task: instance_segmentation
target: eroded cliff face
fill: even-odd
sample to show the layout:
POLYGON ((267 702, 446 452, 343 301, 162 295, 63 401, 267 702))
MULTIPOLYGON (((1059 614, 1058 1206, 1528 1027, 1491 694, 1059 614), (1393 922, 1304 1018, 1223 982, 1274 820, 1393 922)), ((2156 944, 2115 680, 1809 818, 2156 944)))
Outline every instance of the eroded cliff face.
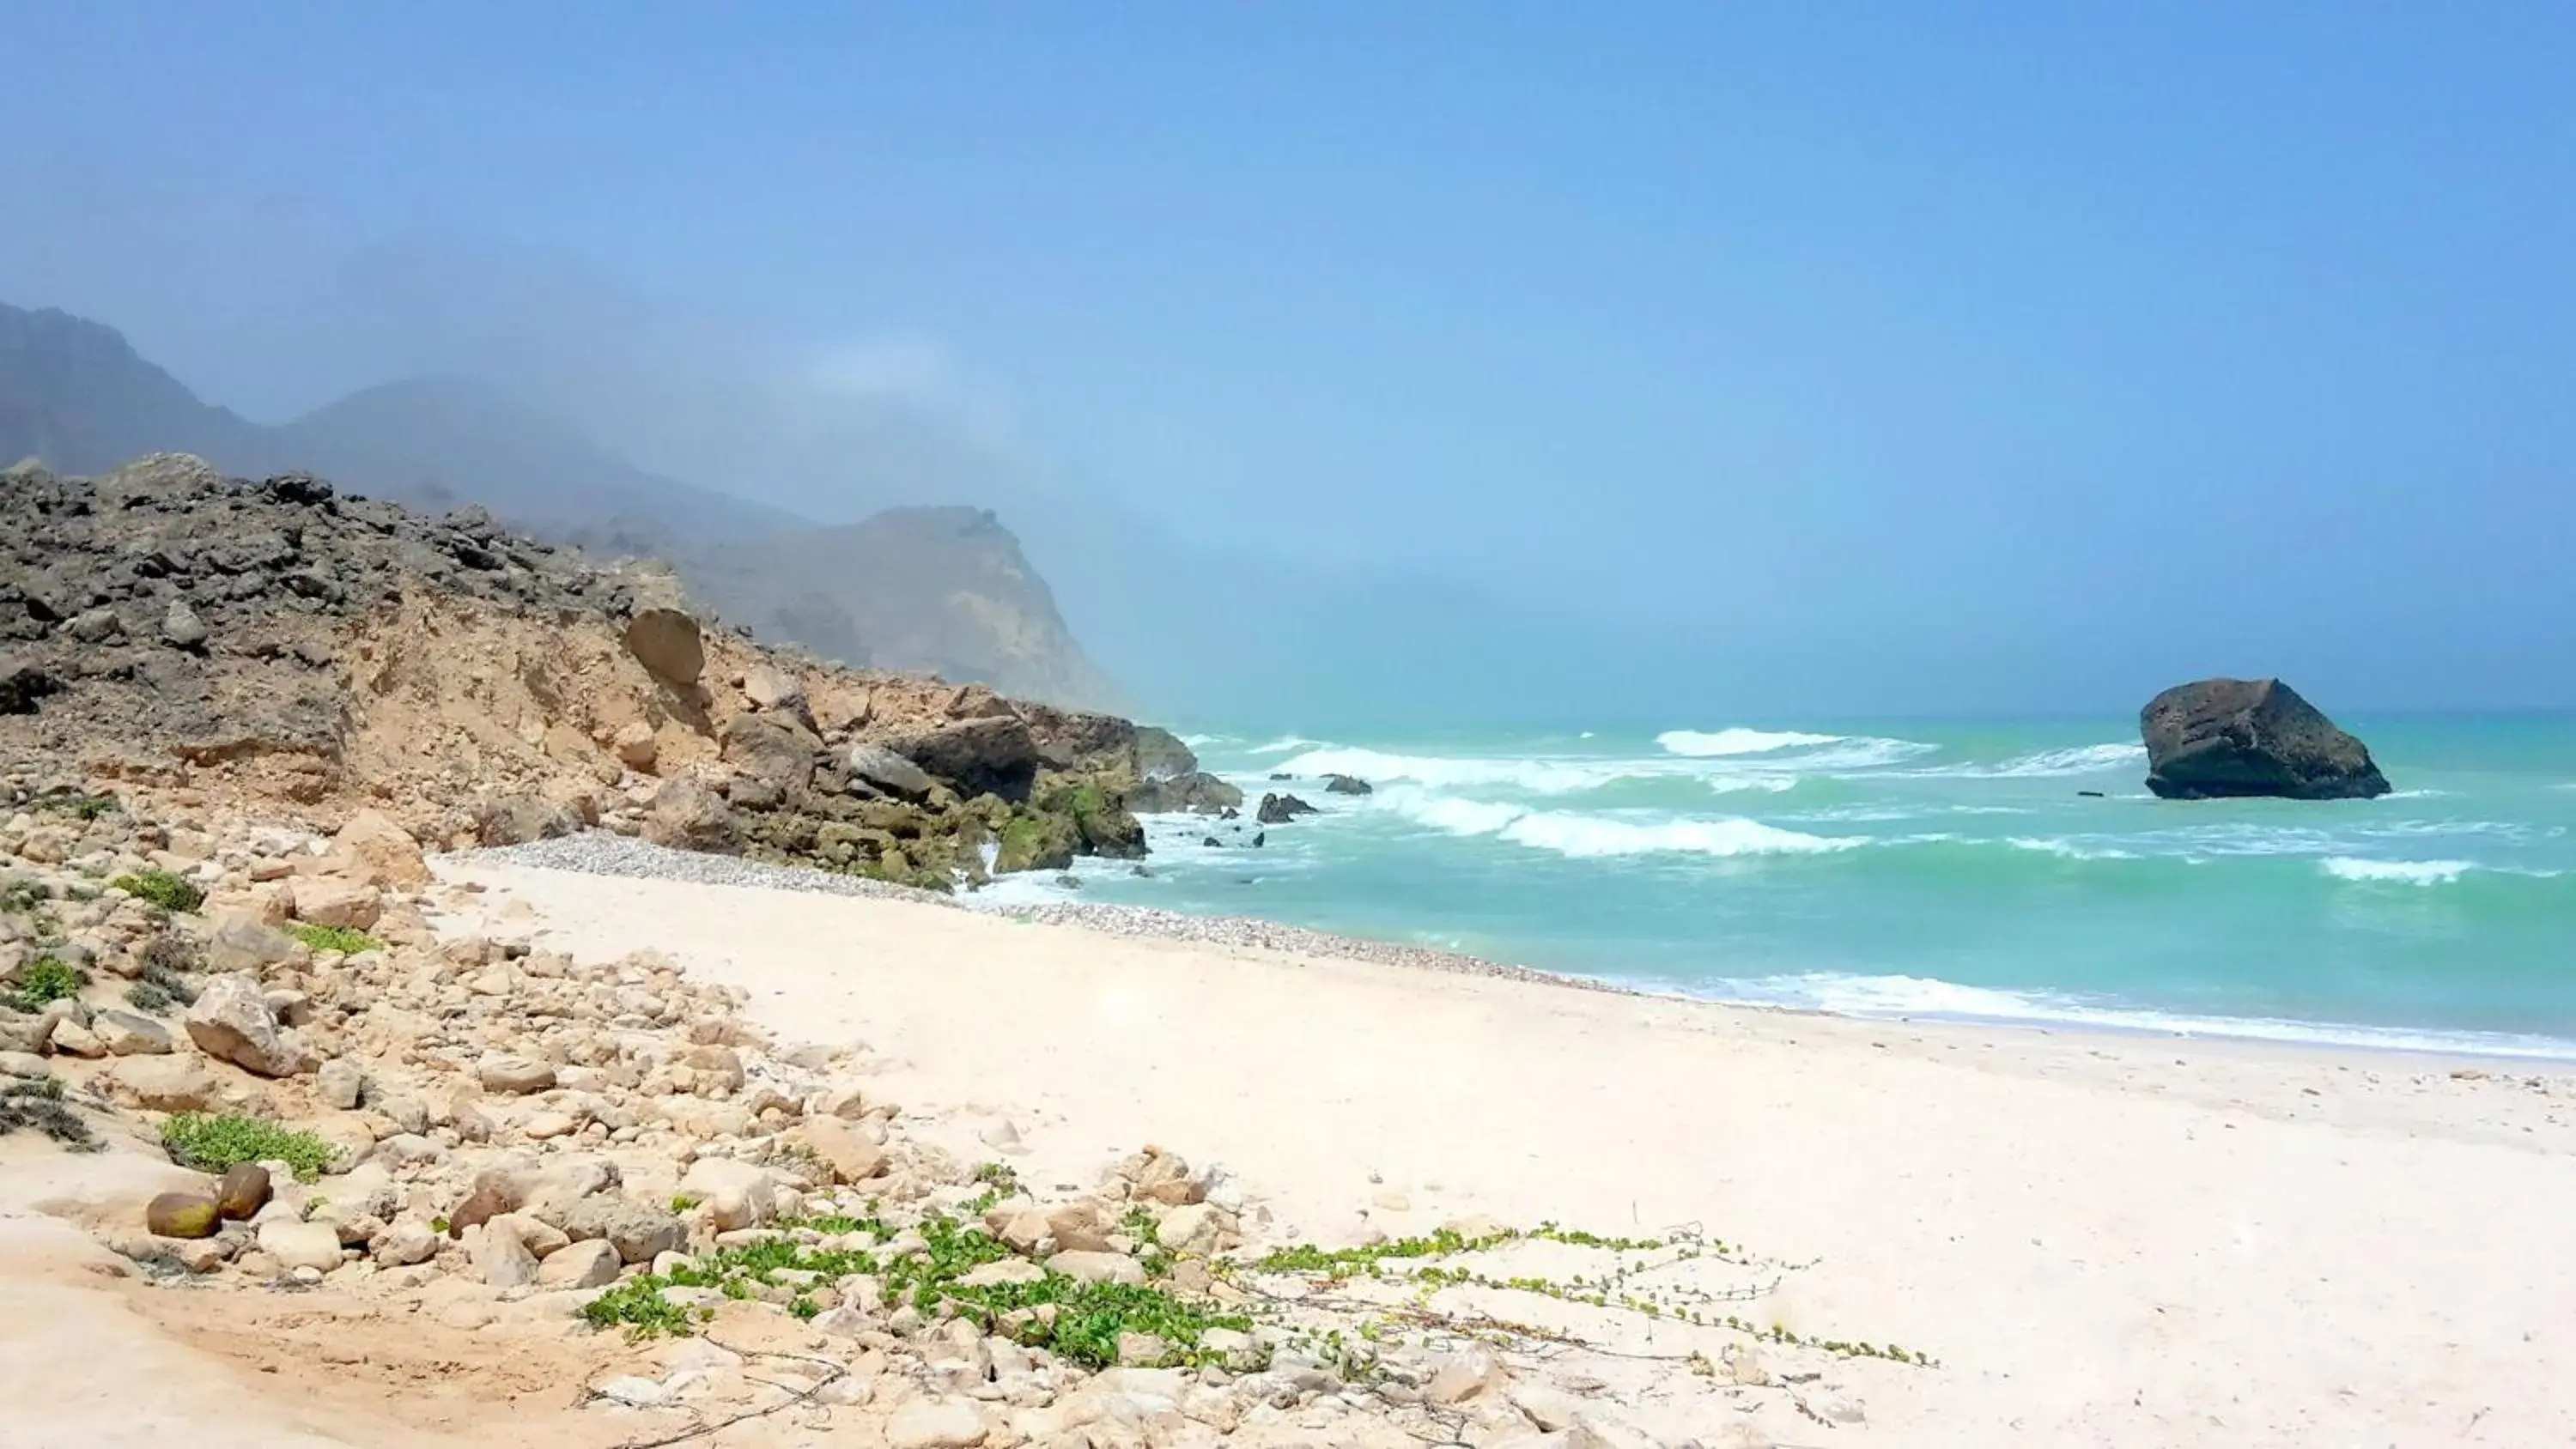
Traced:
POLYGON ((684 560, 683 570, 716 610, 765 636, 791 638, 848 663, 933 671, 952 680, 986 683, 1006 693, 1093 707, 1112 704, 1114 691, 1067 628, 1048 585, 1029 565, 1016 538, 988 511, 958 507, 895 508, 846 527, 807 530, 707 548, 684 560), (866 654, 854 659, 828 642, 836 635, 853 640, 866 654))

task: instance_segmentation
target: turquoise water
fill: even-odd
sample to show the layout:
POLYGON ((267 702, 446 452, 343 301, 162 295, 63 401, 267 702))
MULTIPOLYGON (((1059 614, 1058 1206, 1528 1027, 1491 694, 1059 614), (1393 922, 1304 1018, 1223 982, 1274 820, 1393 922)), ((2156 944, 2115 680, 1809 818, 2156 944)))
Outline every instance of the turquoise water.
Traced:
MULTIPOLYGON (((2146 794, 2133 722, 1930 723, 1576 733, 1507 738, 1193 736, 1206 766, 1247 790, 1292 789, 1326 813, 1273 828, 1254 850, 1252 823, 1151 817, 1152 876, 1085 861, 1079 898, 1242 915, 1423 944, 1663 990, 1865 1014, 2104 1024, 2576 1057, 2576 720, 2564 717, 2353 719, 2399 792, 2375 802, 2162 802, 2146 794), (1370 779, 1377 793, 1354 799, 1322 791, 1328 770, 1370 779)), ((1001 889, 1035 895, 1063 889, 1022 880, 1001 889)))

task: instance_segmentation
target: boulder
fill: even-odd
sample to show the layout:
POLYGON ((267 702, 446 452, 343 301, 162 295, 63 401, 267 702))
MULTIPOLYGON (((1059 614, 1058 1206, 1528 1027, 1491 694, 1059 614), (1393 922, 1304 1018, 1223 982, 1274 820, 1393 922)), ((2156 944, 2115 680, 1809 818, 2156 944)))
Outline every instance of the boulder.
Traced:
POLYGON ((737 770, 787 791, 800 791, 809 785, 822 744, 812 731, 790 716, 744 712, 727 721, 721 732, 722 759, 737 770))
POLYGON ((746 696, 756 710, 790 716, 810 731, 816 728, 803 685, 791 675, 771 664, 764 663, 753 666, 745 676, 744 688, 746 696))
POLYGON ((206 946, 207 969, 218 972, 255 972, 295 958, 296 942, 246 912, 227 912, 218 920, 206 946))
POLYGON ((696 684, 705 670, 705 651, 700 626, 692 616, 673 608, 655 607, 638 611, 624 630, 624 642, 631 653, 658 681, 683 687, 696 684))
POLYGON ((63 689, 62 682, 31 661, 0 656, 0 715, 23 715, 35 713, 41 700, 63 689))
POLYGON ((653 773, 658 763, 658 740, 653 728, 641 720, 629 722, 615 730, 611 743, 611 750, 625 768, 643 773, 653 773))
POLYGON ((2157 695, 2141 712, 2141 731, 2149 756, 2148 788, 2161 799, 2195 799, 2265 796, 2312 800, 2377 797, 2392 788, 2360 740, 2342 730, 2281 680, 2212 679, 2179 686, 2157 695))
POLYGON ((309 1222, 281 1219, 262 1224, 257 1233, 258 1248, 287 1270, 306 1267, 327 1273, 339 1267, 342 1261, 342 1246, 336 1225, 326 1221, 309 1222))
POLYGON ((576 1242, 603 1241, 609 1244, 624 1263, 649 1263, 663 1253, 679 1251, 687 1239, 687 1226, 678 1216, 638 1203, 609 1197, 590 1197, 574 1203, 560 1213, 562 1230, 576 1242))
POLYGON ((1145 1274, 1141 1263, 1131 1255, 1108 1251, 1069 1250, 1058 1253, 1047 1261, 1046 1266, 1049 1270, 1082 1283, 1112 1282, 1134 1286, 1143 1286, 1145 1274))
POLYGON ((1136 726, 1133 739, 1134 771, 1139 780, 1151 782, 1178 778, 1199 773, 1199 761, 1189 746, 1168 730, 1154 726, 1136 726))
POLYGON ((221 1218, 230 1221, 249 1221, 273 1199, 273 1188, 270 1172, 257 1164, 245 1163, 228 1168, 217 1184, 214 1196, 221 1218))
POLYGON ((288 1077, 310 1068, 314 1060, 298 1038, 280 1025, 256 982, 247 975, 235 973, 215 977, 208 982, 186 1014, 185 1025, 191 1039, 203 1052, 264 1077, 288 1077))
POLYGON ((355 1060, 343 1057, 327 1060, 321 1064, 316 1075, 316 1094, 325 1104, 338 1111, 353 1111, 359 1106, 366 1090, 365 1072, 355 1060))
POLYGON ((181 650, 197 650, 207 642, 209 631, 197 613, 183 600, 172 600, 161 621, 160 632, 165 642, 181 650))
POLYGON ((653 844, 698 851, 726 851, 738 842, 738 824, 730 807, 720 795, 700 782, 685 777, 666 781, 654 794, 642 831, 644 838, 653 844))
POLYGON ((107 1070, 105 1079, 111 1096, 148 1110, 172 1113, 204 1110, 218 1101, 222 1090, 204 1057, 191 1053, 168 1055, 139 1055, 117 1059, 107 1070))
POLYGON ((1332 774, 1327 777, 1326 793, 1360 796, 1373 794, 1373 787, 1366 781, 1356 777, 1342 774, 1332 774))
POLYGON ((900 1409, 885 1426, 885 1442, 892 1449, 972 1449, 985 1443, 988 1434, 972 1402, 959 1399, 923 1400, 900 1409))
POLYGON ((520 1236, 516 1221, 504 1215, 484 1223, 469 1248, 471 1260, 478 1274, 488 1286, 499 1288, 522 1287, 534 1281, 539 1270, 539 1261, 520 1236))
POLYGON ((379 811, 369 808, 360 810, 335 834, 332 853, 341 863, 341 873, 376 885, 412 889, 427 885, 431 878, 420 843, 407 830, 379 811))
POLYGON ((1007 801, 1020 802, 1028 800, 1042 759, 1036 739, 1026 722, 1015 715, 1000 715, 959 721, 888 742, 889 747, 969 798, 989 792, 1007 801))
POLYGON ((836 1117, 825 1116, 808 1120, 800 1130, 805 1143, 832 1171, 836 1182, 846 1184, 866 1181, 882 1171, 887 1161, 884 1151, 850 1124, 836 1117))
POLYGON ((157 1236, 180 1239, 201 1239, 213 1237, 222 1223, 216 1199, 202 1193, 164 1192, 152 1198, 146 1206, 145 1217, 147 1230, 157 1236))
POLYGON ((1279 793, 1266 793, 1259 804, 1256 818, 1263 826, 1287 823, 1300 815, 1317 813, 1317 809, 1293 794, 1279 793))
POLYGON ((370 1242, 371 1252, 378 1265, 384 1267, 410 1266, 428 1261, 437 1255, 440 1245, 439 1236, 430 1225, 416 1218, 406 1218, 396 1222, 370 1242))
POLYGON ((94 1032, 70 1015, 55 1020, 48 1042, 49 1050, 58 1055, 82 1059, 99 1059, 108 1055, 108 1049, 94 1032))
POLYGON ((556 1075, 552 1065, 513 1054, 489 1053, 478 1059, 475 1070, 477 1079, 487 1091, 511 1095, 525 1095, 548 1090, 555 1085, 556 1075))
POLYGON ((1239 788, 1215 776, 1193 771, 1167 777, 1144 779, 1128 788, 1125 798, 1126 807, 1137 813, 1189 813, 1212 815, 1241 806, 1245 798, 1239 788))
POLYGON ((170 1032, 158 1021, 127 1011, 110 1009, 99 1011, 93 1017, 89 1027, 109 1053, 116 1056, 158 1055, 172 1053, 175 1044, 170 1032))
POLYGON ((616 1281, 621 1267, 621 1256, 613 1245, 603 1240, 590 1240, 571 1244, 545 1257, 536 1274, 535 1283, 541 1289, 587 1289, 605 1286, 616 1281))
POLYGON ((333 876, 304 876, 293 881, 291 889, 293 915, 299 920, 314 925, 362 932, 380 920, 383 908, 382 894, 376 887, 333 876))
POLYGON ((930 775, 911 760, 893 751, 879 746, 860 744, 849 748, 846 761, 848 775, 882 792, 914 800, 926 797, 935 785, 930 775))

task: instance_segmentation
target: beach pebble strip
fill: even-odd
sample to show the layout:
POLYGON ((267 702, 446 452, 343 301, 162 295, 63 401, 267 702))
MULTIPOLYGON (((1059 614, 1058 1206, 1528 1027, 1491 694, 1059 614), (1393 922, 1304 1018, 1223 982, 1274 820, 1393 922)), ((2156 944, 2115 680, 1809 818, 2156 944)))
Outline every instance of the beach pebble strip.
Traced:
POLYGON ((603 875, 904 900, 974 910, 1036 924, 1072 926, 1124 937, 1173 941, 1232 950, 1262 950, 1619 992, 1607 983, 1556 975, 1435 948, 1356 938, 1245 917, 1195 915, 1151 907, 1086 903, 986 903, 849 875, 661 846, 607 831, 591 830, 552 839, 460 853, 452 859, 603 875))

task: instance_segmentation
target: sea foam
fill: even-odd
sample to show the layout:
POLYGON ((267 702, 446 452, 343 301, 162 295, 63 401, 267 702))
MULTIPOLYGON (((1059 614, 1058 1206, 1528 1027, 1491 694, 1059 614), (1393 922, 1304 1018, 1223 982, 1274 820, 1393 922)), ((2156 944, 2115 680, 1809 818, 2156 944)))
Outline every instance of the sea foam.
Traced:
POLYGON ((1739 817, 1640 817, 1569 811, 1549 811, 1409 789, 1380 792, 1373 808, 1391 811, 1419 824, 1454 835, 1495 838, 1577 859, 1667 853, 1724 857, 1823 853, 1862 845, 1859 839, 1816 836, 1739 817))
POLYGON ((1788 731, 1772 732, 1736 727, 1710 732, 1671 730, 1657 735, 1656 743, 1670 754, 1692 758, 1710 758, 1760 754, 1789 749, 1807 748, 1840 742, 1845 736, 1788 731))
POLYGON ((2476 867, 2471 862, 2452 860, 2424 861, 2386 861, 2337 856, 2324 859, 2320 864, 2327 875, 2346 881, 2366 883, 2398 883, 2425 886, 2449 883, 2476 867))
POLYGON ((1596 789, 1615 780, 1642 773, 1658 773, 1636 761, 1417 755, 1363 749, 1330 747, 1311 750, 1281 763, 1280 771, 1300 776, 1349 775, 1376 784, 1399 780, 1432 787, 1507 787, 1535 793, 1570 793, 1596 789))

